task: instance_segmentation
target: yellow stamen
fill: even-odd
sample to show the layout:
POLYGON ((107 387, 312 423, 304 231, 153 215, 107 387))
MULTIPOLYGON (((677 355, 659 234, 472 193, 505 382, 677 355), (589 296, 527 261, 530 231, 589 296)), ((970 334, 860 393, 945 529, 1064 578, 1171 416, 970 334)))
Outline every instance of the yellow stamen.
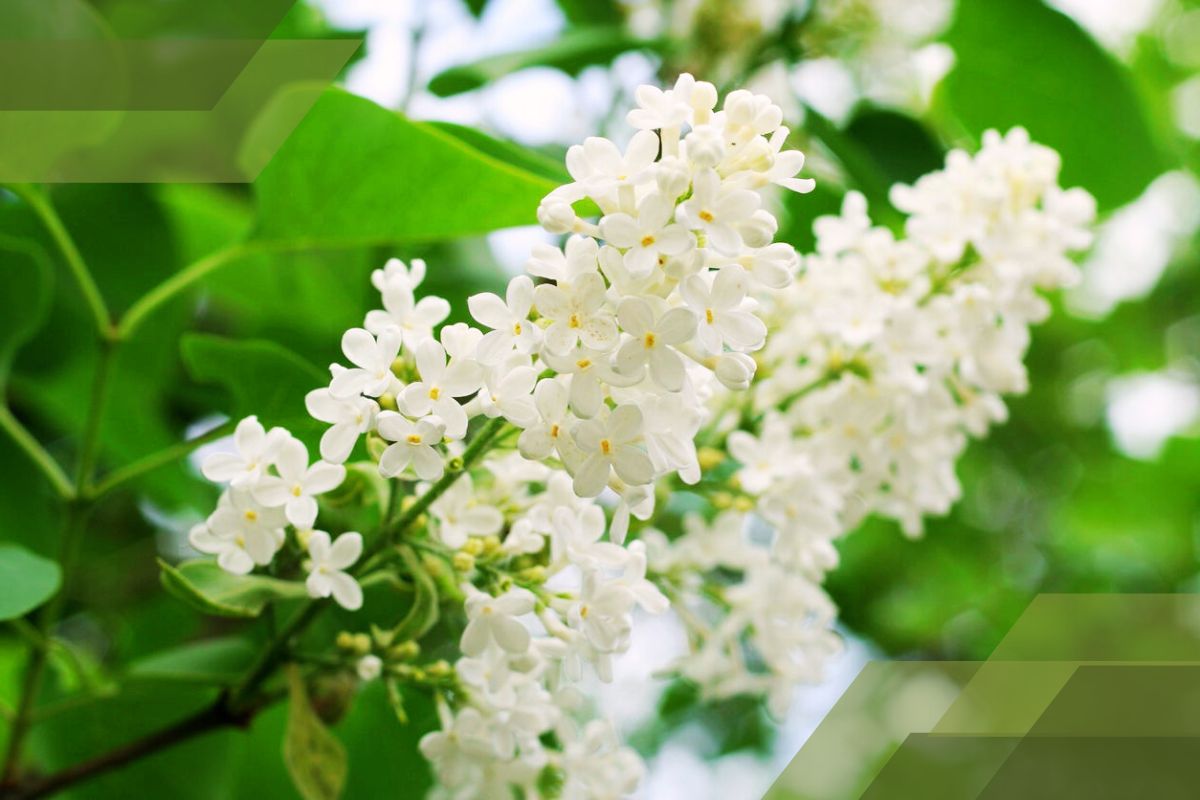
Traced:
POLYGON ((649 247, 655 243, 655 237, 648 235, 641 240, 641 247, 649 247))
POLYGON ((568 321, 569 327, 573 329, 579 328, 581 324, 578 314, 571 314, 568 321))
POLYGON ((714 219, 714 215, 707 210, 703 210, 698 213, 699 218, 705 222, 711 223, 714 219))
POLYGON ((606 439, 602 439, 599 444, 601 452, 605 455, 611 455, 612 446, 610 440, 606 439))
POLYGON ((581 370, 586 369, 591 366, 592 362, 588 359, 584 358, 577 361, 576 364, 577 368, 581 370))
POLYGON ((429 389, 429 397, 431 400, 435 400, 439 399, 440 393, 440 388, 435 386, 429 389))
POLYGON ((656 335, 652 332, 647 332, 644 337, 644 344, 645 348, 649 349, 654 347, 656 342, 656 335))
POLYGON ((244 518, 252 523, 258 519, 258 515, 256 511, 252 510, 246 510, 244 513, 244 518))
POLYGON ((706 308, 705 312, 706 320, 707 324, 712 324, 714 321, 714 311, 710 308, 706 308))
POLYGON ((407 436, 407 442, 413 445, 418 445, 422 444, 422 439, 421 435, 414 433, 407 436))

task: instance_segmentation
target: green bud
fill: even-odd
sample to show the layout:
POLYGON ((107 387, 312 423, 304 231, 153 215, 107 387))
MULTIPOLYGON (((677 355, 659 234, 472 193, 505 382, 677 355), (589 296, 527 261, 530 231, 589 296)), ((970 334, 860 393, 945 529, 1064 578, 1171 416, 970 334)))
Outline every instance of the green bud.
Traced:
POLYGON ((459 551, 453 557, 452 561, 454 569, 458 572, 465 574, 471 572, 475 567, 475 557, 468 552, 459 551))

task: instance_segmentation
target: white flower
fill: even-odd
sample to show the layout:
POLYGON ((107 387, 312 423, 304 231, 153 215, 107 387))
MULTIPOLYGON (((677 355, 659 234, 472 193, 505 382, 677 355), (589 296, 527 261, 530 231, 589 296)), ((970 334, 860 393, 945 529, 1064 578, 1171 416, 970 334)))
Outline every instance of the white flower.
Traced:
POLYGON ((318 507, 314 496, 331 490, 341 484, 345 477, 346 471, 342 465, 320 461, 309 467, 307 448, 298 440, 290 438, 281 445, 276 455, 275 466, 279 476, 268 475, 262 478, 252 491, 256 500, 267 507, 283 507, 287 520, 298 529, 304 530, 312 527, 318 512, 318 507))
POLYGON ((742 236, 738 229, 738 224, 749 219, 758 208, 761 199, 755 192, 743 189, 730 189, 722 187, 720 177, 712 169, 699 172, 694 178, 692 196, 678 207, 680 223, 693 230, 702 230, 711 246, 725 256, 737 256, 743 245, 742 236))
POLYGON ((256 565, 267 565, 285 541, 286 535, 283 529, 286 524, 282 509, 266 508, 257 503, 249 491, 233 489, 221 495, 217 508, 204 525, 194 527, 189 535, 189 541, 198 551, 218 555, 218 564, 227 571, 237 574, 248 574, 256 565))
POLYGON ((603 490, 614 470, 621 479, 629 484, 638 485, 649 483, 654 478, 654 469, 649 457, 635 445, 642 433, 642 414, 635 405, 622 405, 613 410, 604 420, 594 419, 581 422, 572 431, 575 442, 584 454, 584 459, 574 476, 574 491, 581 497, 595 497, 603 490))
POLYGON ((568 391, 559 381, 552 379, 539 381, 534 391, 534 401, 539 419, 525 428, 518 439, 518 447, 522 455, 533 460, 542 460, 549 457, 567 437, 567 423, 568 391))
POLYGON ((598 271, 598 258, 599 246, 594 238, 576 235, 568 239, 564 250, 545 244, 534 245, 531 257, 526 265, 526 271, 535 276, 545 278, 560 283, 571 283, 580 277, 598 271))
POLYGON ((622 375, 633 375, 648 363, 651 377, 667 391, 680 391, 684 381, 684 368, 682 359, 675 348, 690 340, 696 332, 696 316, 686 308, 669 309, 657 317, 649 302, 641 298, 629 297, 622 302, 618 310, 618 316, 622 329, 632 337, 618 351, 616 365, 622 375))
POLYGON ((390 369, 399 353, 402 338, 399 328, 390 327, 379 334, 378 339, 365 329, 355 328, 346 331, 342 339, 342 350, 346 357, 355 367, 336 373, 329 387, 331 393, 335 398, 348 399, 364 394, 375 398, 392 390, 400 383, 390 369))
POLYGON ((461 438, 466 432, 468 421, 467 414, 455 398, 470 395, 479 389, 482 377, 479 365, 470 361, 455 361, 447 365, 446 352, 436 340, 430 339, 421 343, 416 350, 415 358, 421 380, 407 385, 398 398, 402 410, 411 416, 422 417, 431 413, 437 415, 444 425, 446 435, 453 439, 461 438))
POLYGON ((402 473, 411 465, 417 476, 424 480, 436 480, 442 476, 444 469, 442 460, 433 447, 440 443, 445 432, 444 424, 437 417, 430 417, 414 422, 395 412, 385 411, 379 414, 377 422, 379 432, 382 437, 395 443, 385 449, 380 459, 379 470, 384 477, 393 477, 402 473))
POLYGON ((457 549, 465 544, 471 536, 486 536, 499 533, 504 524, 504 517, 497 508, 479 502, 476 498, 470 475, 465 473, 429 508, 437 523, 437 530, 442 541, 449 547, 457 549))
POLYGON ((532 394, 538 375, 537 370, 530 366, 528 358, 515 354, 508 362, 496 365, 487 371, 483 387, 478 396, 484 414, 491 418, 502 416, 515 425, 522 428, 534 423, 537 418, 537 411, 532 394))
POLYGON ((234 438, 237 454, 215 453, 205 459, 202 466, 202 472, 207 479, 217 482, 228 482, 235 488, 249 488, 256 484, 273 462, 279 447, 291 437, 285 429, 276 427, 267 432, 255 416, 249 416, 240 421, 235 430, 234 438))
POLYGON ((309 533, 307 543, 311 564, 306 586, 310 596, 316 598, 333 597, 337 603, 348 610, 361 609, 363 597, 361 588, 355 579, 345 571, 357 561, 362 554, 363 542, 361 535, 355 532, 342 533, 331 545, 330 535, 324 531, 314 530, 309 533))
POLYGON ((606 309, 606 288, 604 280, 597 271, 581 275, 571 283, 541 284, 534 291, 534 300, 540 315, 551 321, 544 335, 546 347, 558 354, 566 353, 582 341, 585 346, 596 351, 607 352, 615 346, 618 340, 617 326, 611 312, 606 309))
MULTIPOLYGON (((448 317, 451 310, 449 302, 442 297, 428 296, 416 300, 413 289, 406 280, 388 279, 381 289, 384 310, 373 310, 368 312, 364 320, 364 328, 378 337, 391 327, 400 331, 405 346, 412 348, 432 336, 433 329, 448 317)), ((414 266, 419 260, 414 260, 414 266)))
POLYGON ((762 346, 767 334, 766 324, 743 306, 747 292, 747 275, 740 267, 731 265, 722 268, 710 281, 703 275, 692 276, 682 286, 682 295, 698 319, 697 337, 705 350, 713 354, 720 353, 725 345, 740 351, 755 350, 762 346))
POLYGON ((659 147, 658 137, 650 131, 639 131, 631 139, 623 156, 612 141, 599 137, 589 137, 580 145, 574 145, 569 148, 566 155, 567 170, 589 195, 601 197, 625 187, 631 187, 646 171, 656 158, 659 147))
POLYGON ((694 238, 681 224, 670 222, 674 209, 673 203, 659 194, 650 194, 638 206, 636 218, 627 213, 619 212, 605 216, 600 223, 602 235, 612 244, 625 250, 624 257, 625 266, 632 275, 647 275, 658 265, 665 264, 669 257, 678 256, 694 245, 694 238))
POLYGON ((603 384, 622 386, 634 384, 641 380, 641 374, 626 376, 618 375, 610 368, 605 354, 579 347, 562 357, 549 352, 542 353, 542 359, 559 374, 570 376, 569 396, 571 408, 577 415, 587 418, 594 416, 602 406, 604 397, 603 384))
POLYGON ((814 179, 800 179, 795 177, 804 166, 805 157, 802 152, 795 150, 781 150, 789 134, 788 127, 780 127, 771 135, 770 144, 774 154, 773 164, 769 170, 763 174, 763 179, 797 193, 809 193, 815 189, 816 183, 814 179))
POLYGON ((339 464, 346 461, 360 436, 372 429, 379 408, 377 402, 364 397, 341 399, 334 397, 327 387, 310 391, 305 397, 306 409, 313 418, 332 425, 322 436, 320 443, 320 451, 322 458, 329 462, 339 464))
POLYGON ((480 656, 491 642, 510 653, 521 654, 529 649, 532 634, 516 618, 533 612, 537 599, 527 590, 520 588, 512 588, 497 598, 474 589, 466 600, 466 610, 469 622, 462 635, 460 645, 463 652, 469 656, 480 656))
POLYGON ((509 282, 504 301, 491 292, 472 295, 468 300, 469 309, 475 319, 492 330, 484 336, 478 347, 478 359, 485 364, 495 364, 502 360, 514 349, 523 354, 531 353, 539 342, 539 331, 528 319, 532 307, 534 292, 532 281, 528 276, 521 275, 515 277, 509 282))

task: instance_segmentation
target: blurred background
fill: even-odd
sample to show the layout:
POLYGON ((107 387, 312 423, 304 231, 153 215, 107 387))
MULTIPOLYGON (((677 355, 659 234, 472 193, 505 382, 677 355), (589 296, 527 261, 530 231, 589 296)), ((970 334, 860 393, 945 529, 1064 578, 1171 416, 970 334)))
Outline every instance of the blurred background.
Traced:
MULTIPOLYGON (((728 89, 747 86, 780 104, 819 190, 783 200, 781 237, 806 251, 814 217, 835 211, 849 188, 865 192, 878 223, 896 225, 886 188, 939 167, 949 147, 974 147, 985 128, 1020 125, 1064 155, 1063 185, 1085 187, 1099 198, 1103 223, 1080 285, 1055 300, 1056 314, 1035 332, 1029 359, 1032 392, 1010 401, 1011 420, 971 448, 959 468, 965 496, 949 517, 931 521, 924 539, 908 540, 890 523, 870 522, 840 543, 842 563, 827 585, 839 607, 847 648, 823 685, 799 688, 790 717, 778 722, 749 700, 697 707, 685 688, 651 676, 684 649, 683 634, 670 619, 645 621, 603 706, 648 759, 651 771, 640 796, 653 799, 759 797, 868 658, 984 659, 1038 592, 1192 592, 1200 584, 1200 1, 1171 0, 310 0, 295 7, 276 36, 364 36, 365 44, 340 78, 347 90, 413 117, 470 125, 561 164, 566 147, 592 134, 628 139, 624 114, 639 83, 669 83, 683 70, 728 89)), ((105 453, 123 463, 210 424, 212 386, 195 386, 179 370, 177 338, 185 328, 278 341, 316 365, 335 359, 339 334, 376 302, 366 276, 388 256, 423 256, 434 266, 427 289, 460 301, 521 268, 532 244, 550 239, 537 228, 515 228, 434 246, 257 256, 209 278, 200 299, 156 320, 154 340, 141 341, 113 401, 134 410, 107 434, 105 453)), ((133 498, 107 506, 86 556, 94 567, 75 590, 79 603, 98 610, 67 620, 98 693, 104 690, 107 666, 210 631, 158 589, 153 555, 178 551, 181 533, 213 503, 212 490, 182 466, 154 473, 133 498)), ((118 309, 182 264, 238 237, 250 223, 247 192, 234 186, 61 186, 55 199, 118 309)), ((20 355, 10 391, 13 404, 45 442, 70 436, 84 423, 74 400, 83 395, 92 354, 71 343, 88 320, 68 293, 56 296, 49 323, 20 355)), ((257 721, 251 740, 217 736, 138 767, 140 779, 168 778, 182 763, 222 763, 218 788, 274 793, 280 714, 257 721)), ((392 748, 413 747, 383 709, 355 711, 340 730, 352 753, 350 797, 369 796, 424 767, 392 748)), ((0 442, 1 518, 12 538, 34 541, 49 526, 43 489, 6 442, 0 442)), ((95 750, 117 708, 65 709, 34 743, 53 759, 69 760, 95 750)), ((122 695, 123 709, 151 703, 170 718, 170 692, 152 687, 122 695)), ((36 222, 0 201, 4 230, 37 237, 36 222)), ((5 640, 0 651, 0 691, 15 680, 17 644, 5 640)), ((129 784, 109 778, 79 797, 126 796, 129 784)), ((200 782, 175 796, 212 797, 213 784, 200 782)))

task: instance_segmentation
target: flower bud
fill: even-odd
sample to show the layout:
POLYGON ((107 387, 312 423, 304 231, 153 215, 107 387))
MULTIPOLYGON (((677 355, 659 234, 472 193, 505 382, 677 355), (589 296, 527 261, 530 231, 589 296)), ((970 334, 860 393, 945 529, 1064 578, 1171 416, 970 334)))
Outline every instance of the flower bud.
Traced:
MULTIPOLYGON (((395 396, 389 393, 381 394, 377 400, 377 401, 381 409, 394 411, 398 408, 395 396)), ((393 372, 395 372, 395 367, 393 364, 393 372)))
POLYGON ((388 651, 388 656, 390 660, 403 661, 411 660, 417 657, 420 652, 420 645, 415 641, 410 640, 397 644, 388 651))
POLYGON ((765 247, 772 243, 778 228, 778 222, 772 214, 764 209, 759 209, 748 219, 738 223, 737 228, 747 246, 754 247, 765 247))
POLYGON ((482 554, 484 550, 484 543, 477 537, 469 537, 460 549, 460 552, 475 556, 482 554))
POLYGON ((756 364, 753 358, 743 353, 728 352, 719 355, 715 371, 716 376, 723 386, 733 391, 743 391, 748 389, 756 371, 756 364))
POLYGON ((468 552, 459 551, 452 557, 452 564, 455 571, 466 574, 472 571, 475 566, 475 557, 468 552))
POLYGON ((540 203, 537 213, 539 223, 550 233, 561 234, 569 233, 573 231, 578 218, 571 205, 560 199, 547 197, 540 203))
POLYGON ((725 157, 725 145, 721 131, 712 126, 699 126, 691 131, 685 138, 686 155, 695 166, 702 169, 715 167, 725 157))
POLYGON ((698 461, 700 466, 703 471, 708 471, 714 469, 725 461, 725 455, 721 450, 711 447, 704 447, 699 449, 698 454, 698 461))
POLYGON ((356 667, 356 671, 358 676, 361 681, 368 682, 376 679, 382 674, 383 662, 379 657, 374 655, 367 655, 358 660, 356 667))

